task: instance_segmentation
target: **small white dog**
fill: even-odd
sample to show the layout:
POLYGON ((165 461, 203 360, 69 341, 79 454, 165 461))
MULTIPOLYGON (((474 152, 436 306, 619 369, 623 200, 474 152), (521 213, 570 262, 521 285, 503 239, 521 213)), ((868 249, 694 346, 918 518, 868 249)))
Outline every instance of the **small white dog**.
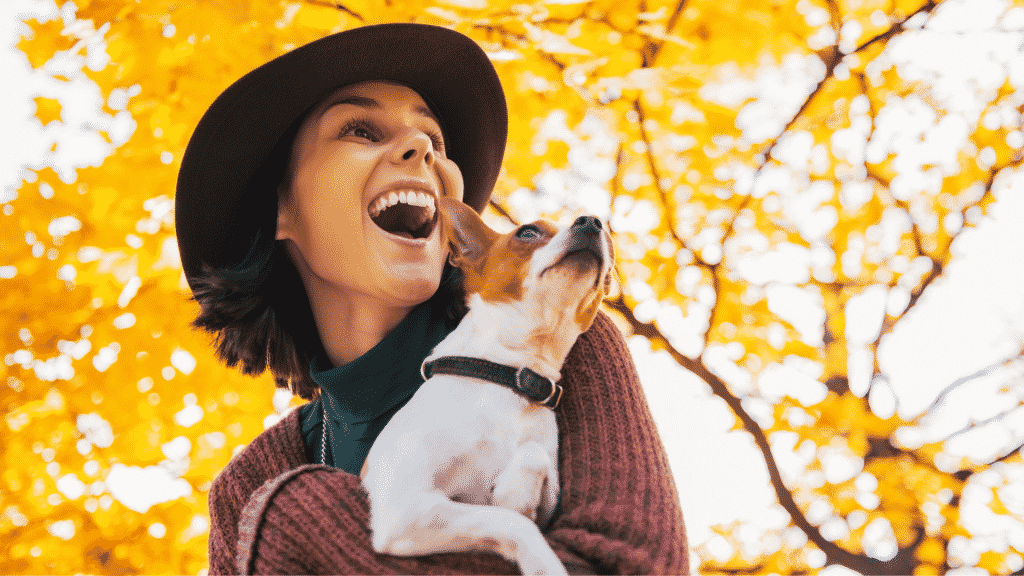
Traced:
POLYGON ((592 323, 609 284, 613 255, 611 240, 598 219, 586 215, 562 232, 551 222, 537 221, 502 236, 488 227, 470 207, 449 198, 441 198, 441 222, 452 249, 451 261, 463 270, 469 311, 455 330, 435 348, 423 364, 425 383, 383 429, 369 452, 360 477, 370 498, 373 545, 378 553, 407 556, 446 552, 493 551, 518 564, 523 574, 566 574, 565 569, 538 529, 549 521, 559 498, 558 433, 554 411, 563 391, 555 382, 574 342, 592 323))

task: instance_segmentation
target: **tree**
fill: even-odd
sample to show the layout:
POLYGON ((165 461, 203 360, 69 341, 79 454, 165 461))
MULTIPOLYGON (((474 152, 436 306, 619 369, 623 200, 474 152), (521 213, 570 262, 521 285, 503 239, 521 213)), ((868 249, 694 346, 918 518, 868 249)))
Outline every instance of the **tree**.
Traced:
MULTIPOLYGON (((799 573, 837 564, 864 573, 932 573, 967 564, 1002 573, 1022 568, 1017 545, 965 555, 971 533, 959 514, 966 486, 992 493, 986 508, 1009 528, 1021 523, 1005 477, 1023 464, 1016 448, 985 461, 951 460, 942 438, 914 442, 913 435, 938 408, 910 416, 896 412, 880 348, 949 267, 957 237, 979 223, 1021 162, 1022 79, 1008 50, 990 55, 996 82, 979 83, 970 106, 951 101, 933 76, 909 74, 894 50, 928 31, 931 22, 973 9, 966 2, 907 0, 698 1, 618 0, 512 2, 375 0, 220 0, 192 3, 175 0, 75 0, 54 20, 36 19, 19 45, 33 67, 52 77, 51 92, 36 99, 39 123, 68 122, 73 114, 60 86, 81 82, 98 87, 88 137, 109 147, 110 156, 76 168, 67 158, 76 141, 57 135, 48 154, 1 197, 0 302, 4 311, 4 429, 0 532, 12 544, 2 561, 10 572, 197 572, 205 565, 206 489, 233 453, 292 403, 286 394, 272 397, 269 376, 254 382, 215 363, 206 337, 187 328, 195 313, 176 256, 171 210, 177 164, 193 127, 206 107, 227 84, 265 60, 332 31, 387 21, 415 21, 449 26, 476 39, 492 56, 507 92, 511 122, 507 158, 488 217, 497 226, 585 208, 608 218, 618 252, 618 290, 606 304, 624 330, 647 338, 722 397, 763 455, 778 502, 791 519, 770 548, 751 556, 737 539, 738 525, 720 528, 729 554, 698 547, 702 573, 799 573), (175 498, 133 498, 123 485, 144 479, 175 498), (780 455, 805 459, 801 475, 785 477, 777 462, 780 455), (894 129, 892 114, 912 114, 919 128, 911 137, 894 129)), ((1022 7, 993 1, 991 30, 1020 28, 1022 7)), ((987 371, 949 382, 949 394, 978 377, 1000 370, 1019 379, 1019 350, 987 371)), ((995 417, 1008 417, 1019 401, 995 417)))

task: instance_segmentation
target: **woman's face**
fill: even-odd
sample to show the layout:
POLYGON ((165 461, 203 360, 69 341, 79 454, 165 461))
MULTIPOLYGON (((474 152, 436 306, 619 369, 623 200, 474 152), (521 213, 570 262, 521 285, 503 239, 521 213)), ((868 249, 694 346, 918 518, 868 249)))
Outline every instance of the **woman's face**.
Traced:
POLYGON ((439 124, 421 97, 409 87, 383 82, 365 82, 341 88, 318 106, 301 126, 292 151, 290 188, 282 192, 276 237, 287 241, 289 253, 309 290, 324 290, 379 299, 388 305, 410 307, 425 301, 436 291, 447 254, 447 241, 443 239, 436 215, 437 200, 442 194, 462 199, 462 181, 458 166, 446 158, 439 124))

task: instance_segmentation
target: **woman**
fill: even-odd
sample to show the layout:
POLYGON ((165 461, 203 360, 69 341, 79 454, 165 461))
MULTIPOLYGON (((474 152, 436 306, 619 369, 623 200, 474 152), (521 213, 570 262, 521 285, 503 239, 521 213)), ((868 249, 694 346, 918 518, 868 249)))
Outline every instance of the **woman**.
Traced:
MULTIPOLYGON (((430 350, 454 328, 465 309, 458 271, 446 264, 447 247, 429 207, 415 205, 382 209, 377 197, 389 190, 426 190, 459 198, 480 212, 486 206, 501 165, 507 132, 505 99, 496 72, 481 49, 471 39, 445 28, 413 24, 388 24, 354 29, 318 40, 275 59, 236 81, 213 103, 196 128, 182 161, 176 199, 176 223, 183 269, 202 311, 194 324, 216 334, 217 354, 228 364, 254 376, 269 368, 278 384, 311 401, 256 438, 214 481, 210 494, 210 573, 515 573, 516 566, 491 554, 441 554, 413 559, 376 555, 369 544, 368 504, 356 477, 375 436, 422 382, 418 367, 430 350)), ((603 313, 571 352, 563 371, 564 396, 556 412, 560 432, 559 465, 562 489, 559 506, 544 534, 570 573, 684 573, 689 569, 680 507, 667 462, 622 337, 603 313)))

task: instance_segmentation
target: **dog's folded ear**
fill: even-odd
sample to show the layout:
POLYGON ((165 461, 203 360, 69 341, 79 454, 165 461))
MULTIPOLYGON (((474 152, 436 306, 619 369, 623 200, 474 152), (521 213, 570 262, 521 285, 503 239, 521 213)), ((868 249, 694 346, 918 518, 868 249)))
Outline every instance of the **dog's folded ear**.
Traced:
POLYGON ((440 202, 440 209, 442 228, 450 245, 451 251, 450 260, 456 267, 463 267, 472 264, 481 258, 500 235, 485 224, 479 215, 469 206, 459 201, 449 197, 441 197, 440 202))

